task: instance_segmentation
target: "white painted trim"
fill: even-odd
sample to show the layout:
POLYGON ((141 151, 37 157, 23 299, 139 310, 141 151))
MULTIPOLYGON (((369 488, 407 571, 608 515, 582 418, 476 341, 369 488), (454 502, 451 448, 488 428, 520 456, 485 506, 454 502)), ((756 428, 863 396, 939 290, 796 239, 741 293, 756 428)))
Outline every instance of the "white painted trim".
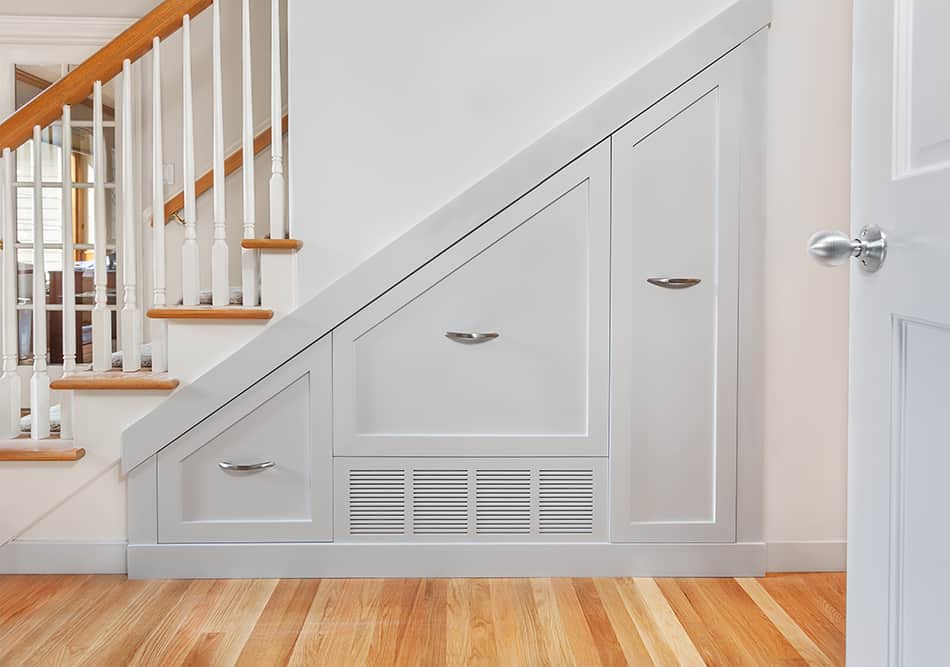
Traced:
POLYGON ((847 541, 802 541, 800 542, 767 542, 767 571, 772 572, 846 572, 847 541))
POLYGON ((762 576, 765 571, 765 545, 761 543, 727 544, 637 544, 569 543, 401 544, 369 543, 362 544, 271 543, 267 544, 203 544, 129 545, 128 558, 130 578, 222 578, 395 577, 399 578, 481 577, 706 576, 762 576))
POLYGON ((53 46, 97 46, 110 41, 138 20, 133 18, 44 16, 8 16, 0 16, 0 44, 8 45, 53 46))
POLYGON ((124 574, 126 570, 126 543, 121 541, 109 542, 90 542, 27 540, 16 540, 0 547, 0 574, 124 574))
MULTIPOLYGON (((664 53, 582 111, 498 168, 491 174, 311 300, 268 327, 247 344, 123 431, 123 472, 128 472, 360 309, 474 230, 667 94, 767 26, 771 18, 771 3, 767 0, 740 0, 664 53)), ((291 221, 297 213, 291 208, 291 221)))

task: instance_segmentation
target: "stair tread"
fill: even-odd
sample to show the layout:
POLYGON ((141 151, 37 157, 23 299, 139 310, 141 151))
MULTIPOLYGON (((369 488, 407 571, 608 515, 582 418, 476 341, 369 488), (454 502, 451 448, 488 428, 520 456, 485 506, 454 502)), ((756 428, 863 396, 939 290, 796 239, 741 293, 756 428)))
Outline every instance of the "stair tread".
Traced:
POLYGON ((281 239, 259 238, 243 239, 241 244, 242 248, 249 249, 272 250, 299 250, 303 245, 303 241, 295 239, 281 239))
POLYGON ((218 320, 268 320, 272 318, 274 313, 271 309, 256 307, 230 306, 221 307, 198 305, 200 306, 167 306, 148 310, 147 317, 154 319, 195 319, 218 320))
POLYGON ((57 448, 40 447, 40 442, 49 444, 48 440, 40 441, 32 440, 25 434, 12 440, 0 440, 0 461, 77 461, 85 456, 85 448, 70 447, 71 441, 59 441, 58 436, 52 437, 49 440, 57 440, 57 448), (30 445, 34 447, 26 448, 30 445))
POLYGON ((55 380, 50 383, 50 388, 56 390, 172 390, 178 387, 179 381, 165 373, 154 373, 148 370, 144 370, 133 372, 124 372, 120 370, 111 370, 103 372, 88 372, 78 373, 55 380))

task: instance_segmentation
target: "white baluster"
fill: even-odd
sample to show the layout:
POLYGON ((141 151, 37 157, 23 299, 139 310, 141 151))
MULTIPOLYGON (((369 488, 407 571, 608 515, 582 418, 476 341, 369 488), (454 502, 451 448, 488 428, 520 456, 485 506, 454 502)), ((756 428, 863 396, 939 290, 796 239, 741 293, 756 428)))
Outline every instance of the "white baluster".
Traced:
POLYGON ((184 222, 185 236, 182 249, 182 286, 183 304, 187 306, 197 305, 199 301, 199 250, 197 238, 194 141, 192 72, 191 59, 191 36, 190 17, 185 15, 183 21, 183 121, 184 147, 184 222))
POLYGON ((105 185, 106 175, 106 153, 103 127, 102 86, 101 80, 94 83, 93 123, 94 145, 93 157, 94 167, 94 280, 95 294, 92 315, 93 355, 93 370, 101 372, 111 369, 112 339, 112 320, 107 301, 107 240, 105 185))
POLYGON ((50 432, 49 414, 50 406, 47 339, 44 222, 42 188, 42 173, 41 126, 35 125, 33 131, 33 216, 34 220, 32 297, 33 303, 33 372, 30 385, 31 431, 31 439, 38 440, 49 438, 50 432))
MULTIPOLYGON (((256 234, 254 156, 253 143, 254 139, 251 62, 251 49, 250 0, 243 0, 242 27, 242 75, 243 160, 242 170, 243 174, 243 239, 255 238, 256 234)), ((243 302, 244 306, 256 306, 259 302, 258 266, 258 255, 256 251, 242 248, 242 280, 243 302)))
MULTIPOLYGON (((73 212, 72 199, 73 191, 72 168, 72 138, 71 107, 67 105, 63 107, 62 126, 62 235, 63 243, 62 296, 63 316, 62 320, 63 336, 63 377, 76 373, 76 320, 75 297, 75 261, 73 227, 73 212)), ((60 399, 61 417, 60 435, 63 440, 73 439, 72 400, 71 392, 62 392, 60 399)))
MULTIPOLYGON (((153 271, 153 307, 160 308, 167 305, 165 249, 164 188, 161 81, 160 39, 156 36, 153 40, 152 59, 152 154, 153 158, 152 171, 153 271)), ((150 319, 152 355, 152 371, 158 373, 167 371, 167 321, 163 319, 150 319)))
POLYGON ((18 359, 18 314, 16 308, 17 298, 16 212, 14 191, 12 186, 15 176, 13 157, 9 148, 5 148, 2 155, 2 229, 3 245, 2 254, 3 264, 2 277, 0 281, 2 320, 2 341, 3 345, 2 370, 0 377, 0 438, 12 438, 20 434, 21 384, 17 373, 18 359))
POLYGON ((280 23, 280 0, 272 0, 271 33, 271 137, 272 171, 269 185, 270 207, 270 238, 275 239, 286 238, 288 234, 285 218, 285 190, 283 170, 282 139, 282 90, 280 23))
POLYGON ((121 314, 121 323, 123 334, 123 372, 133 372, 141 369, 141 315, 137 301, 137 220, 134 197, 132 129, 132 88, 131 61, 127 58, 123 63, 122 79, 121 135, 122 167, 121 189, 123 236, 124 249, 123 258, 125 265, 123 271, 123 306, 121 314))
POLYGON ((226 239, 224 130, 222 82, 220 0, 214 0, 213 5, 213 174, 214 181, 213 196, 212 292, 212 305, 217 306, 225 306, 229 304, 229 259, 226 239))

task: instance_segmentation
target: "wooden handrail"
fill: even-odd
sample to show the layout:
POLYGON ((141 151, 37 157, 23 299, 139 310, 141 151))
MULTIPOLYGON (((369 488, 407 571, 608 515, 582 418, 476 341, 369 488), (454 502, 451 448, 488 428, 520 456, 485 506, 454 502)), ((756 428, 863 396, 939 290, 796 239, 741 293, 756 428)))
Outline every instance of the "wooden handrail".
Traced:
MULTIPOLYGON (((166 202, 164 210, 164 220, 167 225, 184 207, 184 191, 175 195, 166 202)), ((238 149, 226 157, 224 173, 226 177, 241 168, 243 161, 243 149, 238 149)), ((195 180, 196 198, 214 187, 214 179, 213 170, 209 170, 195 180)), ((253 147, 255 156, 271 146, 272 128, 267 128, 254 138, 253 147)), ((288 117, 286 113, 282 119, 282 133, 286 136, 288 129, 288 117)))
POLYGON ((153 37, 164 39, 178 30, 185 15, 196 16, 212 4, 212 0, 166 0, 151 11, 69 73, 12 115, 0 125, 0 151, 4 148, 15 149, 32 137, 32 128, 37 125, 45 128, 61 116, 64 105, 79 104, 89 96, 96 81, 108 82, 121 71, 124 59, 135 61, 151 50, 153 37))
MULTIPOLYGON (((42 92, 54 84, 50 82, 19 67, 15 67, 15 80, 38 89, 42 92)), ((114 118, 115 114, 115 110, 113 107, 103 104, 103 114, 114 118)), ((94 108, 92 98, 88 97, 79 104, 90 109, 94 108)))

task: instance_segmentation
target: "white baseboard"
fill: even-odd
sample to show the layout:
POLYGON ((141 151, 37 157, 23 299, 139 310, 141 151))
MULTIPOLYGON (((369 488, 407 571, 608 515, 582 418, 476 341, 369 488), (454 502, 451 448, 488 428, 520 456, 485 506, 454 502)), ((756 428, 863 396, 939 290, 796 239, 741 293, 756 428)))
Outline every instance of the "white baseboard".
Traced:
POLYGON ((126 550, 128 545, 124 542, 82 542, 31 540, 15 540, 0 547, 0 574, 124 574, 127 570, 126 550))
POLYGON ((762 576, 765 571, 765 545, 761 543, 718 544, 494 543, 401 543, 303 543, 223 544, 191 544, 129 545, 129 578, 179 579, 184 578, 342 578, 538 577, 654 576, 659 577, 694 576, 726 577, 743 576, 762 576))
POLYGON ((843 541, 804 541, 800 542, 767 542, 767 571, 772 572, 846 572, 846 565, 847 543, 843 541))
MULTIPOLYGON (((0 574, 120 574, 126 572, 126 542, 71 542, 36 540, 11 541, 0 548, 0 574)), ((578 574, 619 572, 663 575, 694 574, 690 569, 697 566, 707 569, 718 560, 722 565, 711 568, 721 575, 755 573, 743 568, 757 569, 761 560, 747 550, 751 545, 740 545, 745 557, 738 560, 744 565, 723 567, 722 552, 710 560, 710 544, 705 549, 687 545, 657 545, 637 554, 632 550, 619 559, 596 557, 578 569, 578 574), (650 568, 650 561, 662 554, 660 569, 650 568)), ((191 576, 243 576, 258 564, 259 549, 275 545, 176 545, 170 546, 132 547, 136 558, 157 576, 160 571, 169 576, 183 573, 189 569, 187 553, 203 563, 191 576), (176 553, 165 566, 157 566, 153 559, 161 554, 168 556, 170 550, 176 553), (221 561, 216 558, 222 549, 228 552, 228 559, 221 561), (206 565, 212 552, 216 566, 206 565), (236 562, 227 562, 237 555, 236 562), (241 552, 250 558, 240 558, 241 552)), ((846 541, 826 541, 822 542, 771 542, 766 545, 767 559, 766 570, 773 572, 846 571, 846 541)), ((545 576, 556 571, 565 574, 570 567, 564 560, 564 570, 552 563, 530 559, 517 568, 521 576, 545 576)), ((439 563, 417 561, 417 567, 410 567, 419 577, 423 569, 431 570, 433 576, 445 576, 439 563)), ((341 576, 347 559, 341 559, 339 568, 326 563, 320 569, 323 576, 341 576)), ((363 552, 352 545, 335 545, 337 549, 327 549, 332 545, 311 545, 338 556, 342 550, 363 552)), ((406 566, 382 565, 388 559, 380 557, 378 567, 394 570, 390 576, 406 576, 406 566)), ((361 557, 360 569, 382 576, 382 572, 361 557)), ((301 575, 305 568, 288 561, 285 573, 301 575)), ((461 570, 477 567, 486 545, 476 545, 482 554, 461 570)), ((589 558, 596 551, 590 545, 583 549, 589 558)), ((416 557, 429 550, 416 548, 416 557)), ((506 559, 514 556, 509 544, 506 559)), ((455 545, 455 550, 475 545, 455 545)), ((299 547, 285 553, 299 552, 299 547)), ((733 552, 726 561, 738 554, 733 552)), ((536 551, 538 544, 528 551, 536 551)))

